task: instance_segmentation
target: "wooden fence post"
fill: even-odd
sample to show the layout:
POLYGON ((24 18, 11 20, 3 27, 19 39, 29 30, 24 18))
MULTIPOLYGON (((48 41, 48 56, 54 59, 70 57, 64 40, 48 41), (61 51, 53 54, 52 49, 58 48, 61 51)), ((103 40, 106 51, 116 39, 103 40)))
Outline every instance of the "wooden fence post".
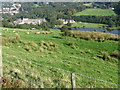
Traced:
MULTIPOLYGON (((3 73, 2 70, 2 31, 0 31, 0 89, 2 88, 2 84, 1 86, 3 73)), ((2 9, 2 2, 0 2, 0 9, 2 9)), ((0 26, 1 28, 2 24, 0 21, 0 26)), ((2 14, 0 14, 0 17, 2 17, 2 14)))
POLYGON ((75 73, 71 73, 71 82, 73 90, 76 88, 75 77, 75 73))

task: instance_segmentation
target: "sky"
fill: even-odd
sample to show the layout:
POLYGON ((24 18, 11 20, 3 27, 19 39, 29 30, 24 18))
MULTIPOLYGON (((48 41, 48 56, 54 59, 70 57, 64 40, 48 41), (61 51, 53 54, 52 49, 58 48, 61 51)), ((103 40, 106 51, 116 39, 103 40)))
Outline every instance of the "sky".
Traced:
POLYGON ((0 2, 119 2, 120 0, 0 0, 0 2))

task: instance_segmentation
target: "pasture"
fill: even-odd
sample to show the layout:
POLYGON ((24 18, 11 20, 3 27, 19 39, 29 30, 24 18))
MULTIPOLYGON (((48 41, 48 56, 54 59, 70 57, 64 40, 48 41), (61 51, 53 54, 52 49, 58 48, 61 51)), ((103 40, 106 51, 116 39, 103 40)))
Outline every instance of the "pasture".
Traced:
MULTIPOLYGON (((109 25, 103 24, 93 23, 81 22, 76 22, 74 23, 73 24, 72 22, 71 27, 84 28, 104 28, 108 26, 109 25)), ((64 25, 56 25, 56 28, 60 28, 64 25)))
POLYGON ((9 84, 3 86, 6 87, 21 87, 48 88, 71 88, 71 72, 75 72, 76 74, 76 88, 116 88, 119 86, 112 84, 106 82, 116 83, 118 83, 118 62, 117 58, 111 56, 114 52, 118 50, 118 41, 107 40, 104 42, 99 42, 92 40, 77 39, 73 37, 69 37, 67 36, 65 37, 61 35, 63 33, 58 30, 52 29, 49 30, 47 34, 46 31, 38 30, 26 30, 18 29, 4 28, 0 28, 0 31, 2 31, 3 40, 2 41, 3 47, 2 45, 3 52, 2 50, 3 60, 3 71, 4 77, 6 77, 8 81, 9 84), (14 81, 18 83, 14 85, 10 83, 14 81), (84 75, 91 77, 94 77, 92 78, 84 77, 84 75), (106 54, 108 58, 103 59, 106 54), (102 80, 107 81, 107 82, 99 81, 102 80), (98 80, 94 79, 92 79, 97 78, 97 79, 98 80))
POLYGON ((105 9, 86 9, 80 12, 75 13, 74 16, 82 16, 80 15, 87 16, 85 15, 90 16, 115 16, 116 15, 114 11, 113 10, 105 9))
POLYGON ((104 24, 91 23, 79 22, 75 22, 77 23, 73 23, 72 26, 72 27, 85 28, 106 28, 104 27, 109 26, 104 24))

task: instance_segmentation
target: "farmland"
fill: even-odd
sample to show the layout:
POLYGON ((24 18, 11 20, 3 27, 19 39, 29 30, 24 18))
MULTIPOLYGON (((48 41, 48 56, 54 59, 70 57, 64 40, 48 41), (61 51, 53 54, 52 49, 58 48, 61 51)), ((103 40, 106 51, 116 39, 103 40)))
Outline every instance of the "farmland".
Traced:
MULTIPOLYGON (((71 26, 72 27, 84 28, 82 27, 86 28, 103 28, 104 26, 104 28, 108 26, 109 25, 103 24, 92 23, 80 22, 74 22, 76 23, 72 23, 71 26)), ((56 28, 60 28, 64 25, 56 25, 56 28)))
POLYGON ((74 23, 73 22, 72 27, 84 28, 82 27, 87 28, 102 28, 108 26, 104 24, 91 23, 77 22, 79 23, 74 23))
MULTIPOLYGON (((44 88, 71 88, 71 72, 75 72, 76 74, 76 88, 116 88, 119 86, 108 83, 106 83, 109 82, 118 84, 118 62, 117 58, 112 56, 118 51, 118 41, 110 40, 105 40, 104 42, 100 42, 93 40, 88 40, 66 36, 61 36, 62 32, 58 31, 60 30, 50 29, 49 31, 37 30, 16 29, 4 28, 0 28, 2 32, 3 38, 3 43, 2 41, 3 47, 3 70, 4 76, 8 79, 6 79, 8 83, 7 86, 5 83, 4 87, 32 87, 39 88, 37 87, 44 88), (18 82, 14 85, 9 82, 13 81, 18 82), (93 78, 89 78, 84 76, 94 77, 93 78), (103 80, 107 82, 103 82, 99 80, 103 80), (95 78, 97 79, 92 79, 95 78)), ((106 35, 110 35, 114 38, 115 36, 111 34, 107 34, 106 35)), ((98 33, 101 34, 102 36, 102 33, 98 33)), ((73 32, 76 33, 78 32, 73 32)))
POLYGON ((87 16, 85 15, 92 16, 113 16, 111 15, 115 16, 116 15, 113 10, 105 9, 86 9, 80 12, 75 13, 74 16, 80 16, 82 15, 85 16, 83 15, 87 16))

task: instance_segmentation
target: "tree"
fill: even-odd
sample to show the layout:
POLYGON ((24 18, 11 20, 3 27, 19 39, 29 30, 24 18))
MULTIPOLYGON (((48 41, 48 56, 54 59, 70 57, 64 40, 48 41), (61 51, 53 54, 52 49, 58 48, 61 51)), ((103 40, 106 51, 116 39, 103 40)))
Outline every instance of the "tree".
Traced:
POLYGON ((63 21, 61 20, 57 20, 56 24, 58 25, 62 25, 63 23, 63 21))
POLYGON ((3 20, 2 23, 3 27, 14 28, 15 26, 11 24, 7 21, 3 20))
POLYGON ((72 14, 76 13, 76 9, 72 9, 72 14))
POLYGON ((111 27, 115 26, 115 22, 113 22, 110 18, 108 23, 109 27, 111 27))
POLYGON ((70 21, 68 21, 67 26, 70 27, 71 27, 71 25, 70 21))
POLYGON ((67 11, 67 15, 70 15, 68 16, 72 15, 72 11, 67 11))
POLYGON ((115 7, 115 11, 119 16, 120 14, 120 1, 119 1, 117 6, 115 7))
POLYGON ((61 32, 64 32, 68 30, 68 26, 65 25, 61 27, 61 32))
POLYGON ((48 22, 44 22, 39 26, 44 30, 49 30, 49 23, 48 22))

